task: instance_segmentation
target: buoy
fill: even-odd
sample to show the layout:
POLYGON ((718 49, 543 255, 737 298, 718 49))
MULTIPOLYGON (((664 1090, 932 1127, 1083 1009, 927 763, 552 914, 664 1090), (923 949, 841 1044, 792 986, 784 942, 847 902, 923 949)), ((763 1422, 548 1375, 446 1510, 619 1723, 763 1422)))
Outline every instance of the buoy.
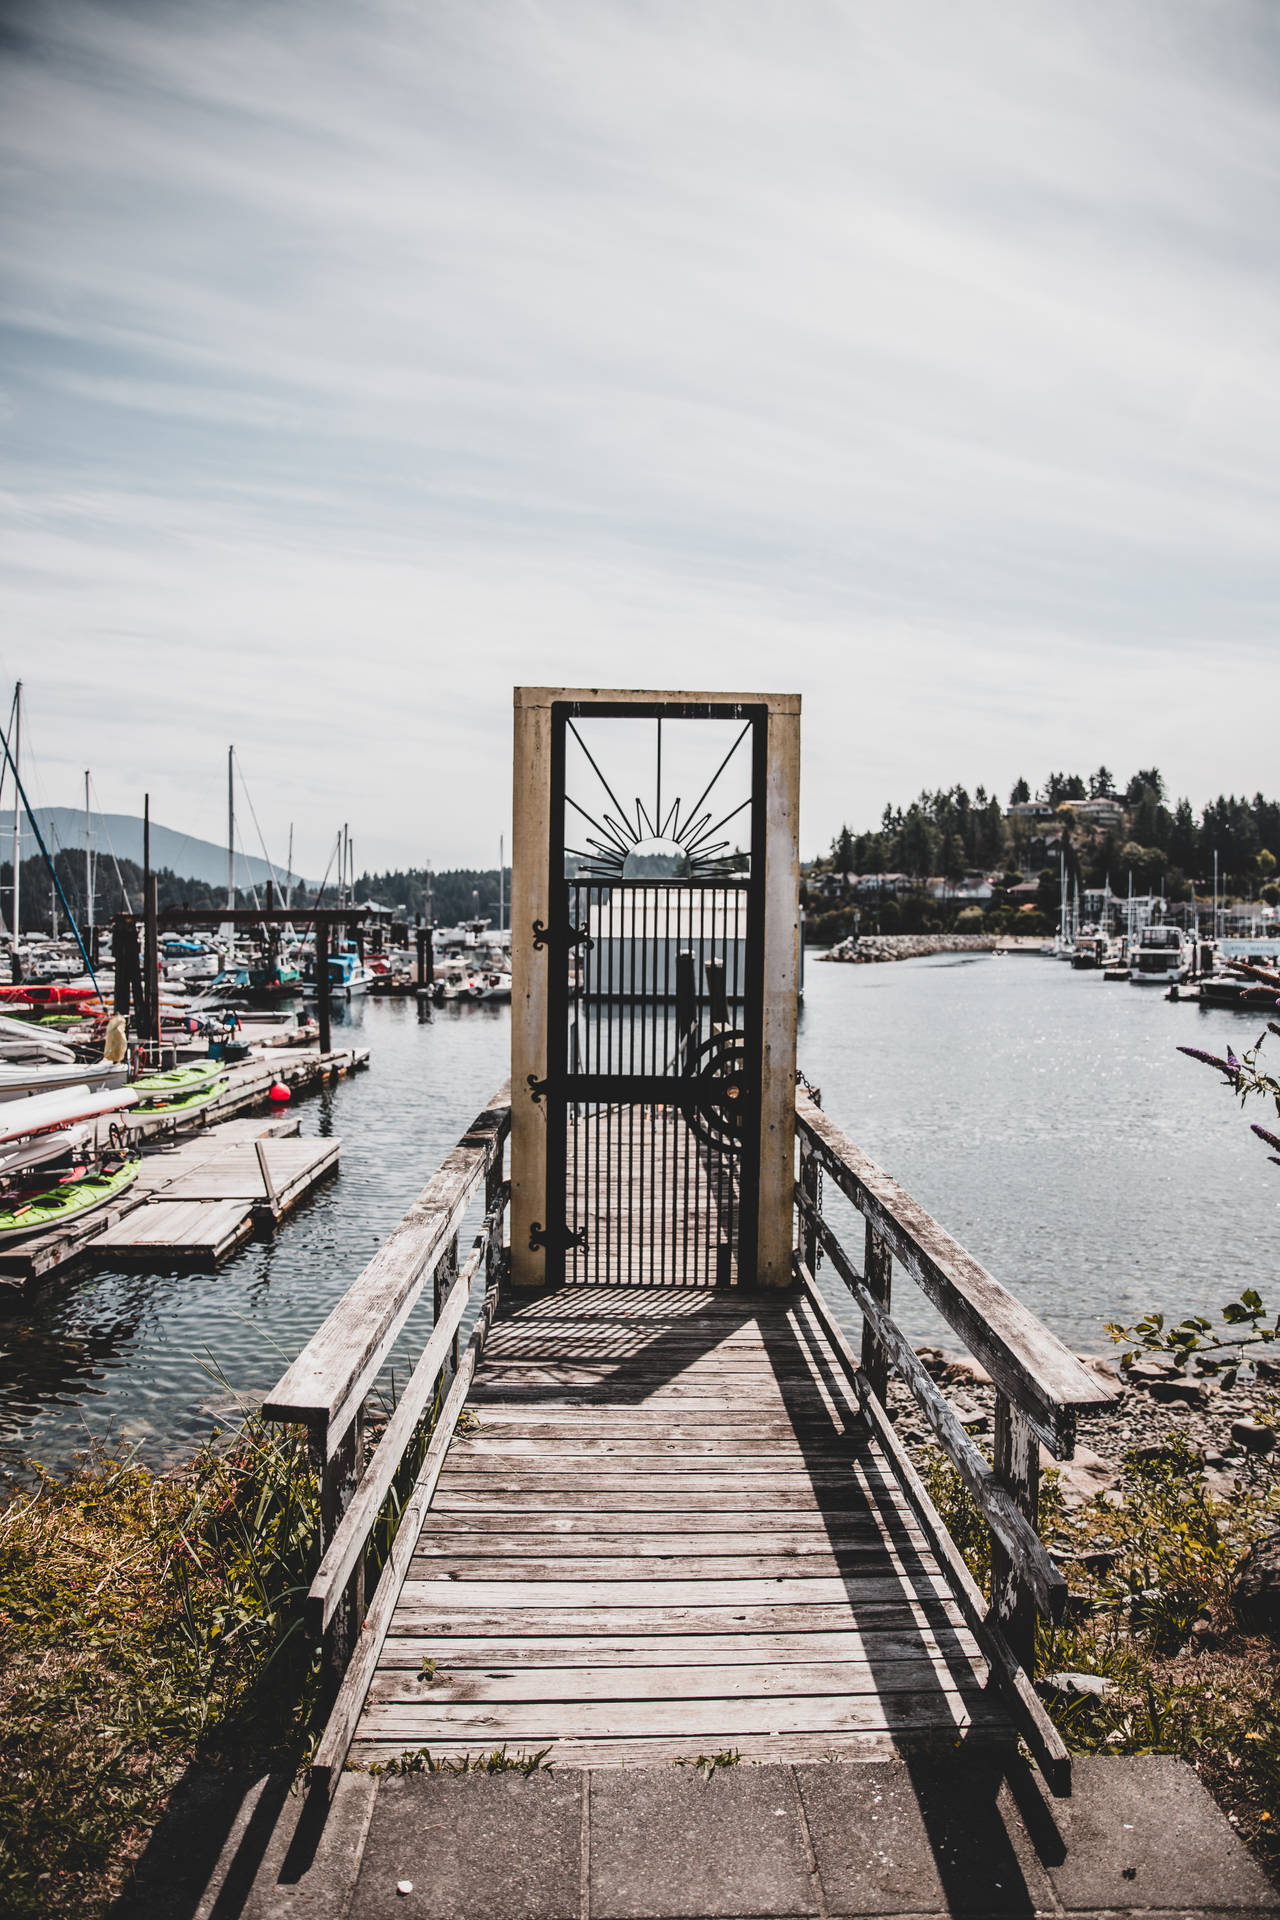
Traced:
POLYGON ((273 1103, 281 1104, 289 1102, 291 1098, 291 1092, 288 1086, 278 1080, 272 1084, 269 1093, 269 1097, 273 1103))

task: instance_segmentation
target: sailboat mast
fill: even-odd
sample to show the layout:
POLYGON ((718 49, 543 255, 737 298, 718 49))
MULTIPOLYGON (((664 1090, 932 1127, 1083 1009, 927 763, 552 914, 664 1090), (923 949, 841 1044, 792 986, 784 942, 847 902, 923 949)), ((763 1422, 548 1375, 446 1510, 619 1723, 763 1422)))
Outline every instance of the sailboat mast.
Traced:
POLYGON ((13 901, 11 951, 16 952, 19 944, 20 922, 21 802, 19 784, 21 721, 21 701, 22 683, 18 681, 15 688, 12 740, 13 765, 15 773, 12 836, 12 851, 13 901))
POLYGON ((85 881, 86 927, 91 933, 94 925, 94 910, 91 833, 90 794, 90 774, 87 769, 84 776, 85 784, 85 881))
POLYGON ((289 831, 285 902, 286 911, 291 908, 292 883, 292 860, 294 825, 291 821, 289 831))
POLYGON ((499 850, 499 875, 498 930, 502 931, 505 925, 504 868, 504 836, 500 835, 499 850))
POLYGON ((234 910, 235 902, 234 863, 235 815, 234 802, 234 745, 228 749, 228 853, 227 876, 227 910, 234 910))

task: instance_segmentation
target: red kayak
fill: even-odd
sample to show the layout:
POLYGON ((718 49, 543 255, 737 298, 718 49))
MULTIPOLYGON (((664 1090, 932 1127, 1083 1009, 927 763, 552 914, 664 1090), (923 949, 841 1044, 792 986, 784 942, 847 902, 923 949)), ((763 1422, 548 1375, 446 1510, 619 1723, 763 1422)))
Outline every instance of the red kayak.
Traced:
POLYGON ((0 1004, 11 1006, 26 1006, 31 1008, 64 1007, 79 1007, 88 1001, 99 999, 98 990, 90 986, 75 986, 64 984, 33 984, 0 985, 0 1004))

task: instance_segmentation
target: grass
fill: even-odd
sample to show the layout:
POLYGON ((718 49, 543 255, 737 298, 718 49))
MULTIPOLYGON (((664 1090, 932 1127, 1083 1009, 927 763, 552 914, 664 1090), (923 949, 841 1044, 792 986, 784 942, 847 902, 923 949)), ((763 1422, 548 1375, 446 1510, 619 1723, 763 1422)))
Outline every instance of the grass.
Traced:
MULTIPOLYGON (((1065 1624, 1038 1630, 1037 1673, 1089 1673, 1111 1682, 1106 1696, 1050 1694, 1045 1704, 1071 1750, 1081 1753, 1174 1753, 1193 1764, 1216 1799, 1273 1873, 1280 1872, 1280 1648, 1271 1638, 1245 1633, 1231 1610, 1232 1573, 1252 1542, 1280 1525, 1280 1483, 1265 1465, 1246 1469, 1246 1485, 1230 1504, 1214 1498, 1204 1486, 1197 1457, 1175 1436, 1157 1461, 1125 1457, 1121 1508, 1102 1498, 1068 1512, 1058 1497, 1056 1473, 1046 1474, 1040 1531, 1069 1574, 1072 1605, 1065 1624)), ((989 1543, 976 1507, 949 1463, 933 1451, 925 1464, 929 1491, 985 1592, 989 1586, 989 1543)))
POLYGON ((180 1471, 158 1475, 137 1462, 90 1455, 71 1474, 14 1494, 0 1516, 0 1910, 15 1920, 54 1913, 78 1920, 101 1914, 121 1888, 184 1767, 197 1758, 216 1764, 302 1757, 316 1688, 312 1650, 302 1632, 300 1602, 314 1570, 318 1495, 299 1439, 251 1418, 223 1445, 210 1444, 180 1471))

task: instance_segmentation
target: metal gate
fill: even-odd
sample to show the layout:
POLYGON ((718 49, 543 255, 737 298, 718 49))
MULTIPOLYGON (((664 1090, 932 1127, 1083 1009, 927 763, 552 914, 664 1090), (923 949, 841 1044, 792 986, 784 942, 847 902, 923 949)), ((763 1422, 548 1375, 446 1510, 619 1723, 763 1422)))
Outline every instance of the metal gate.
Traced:
POLYGON ((547 1111, 547 1210, 535 1236, 546 1252, 548 1282, 710 1286, 754 1279, 756 1210, 759 1169, 763 966, 764 804, 768 709, 741 704, 581 705, 565 701, 551 705, 550 923, 535 928, 535 943, 549 950, 547 1079, 531 1089, 547 1111), (697 798, 671 793, 673 722, 678 724, 681 772, 697 798), (618 798, 624 774, 650 790, 626 806, 618 798), (664 724, 667 729, 668 791, 663 795, 664 724), (688 779, 703 749, 707 765, 688 779))

